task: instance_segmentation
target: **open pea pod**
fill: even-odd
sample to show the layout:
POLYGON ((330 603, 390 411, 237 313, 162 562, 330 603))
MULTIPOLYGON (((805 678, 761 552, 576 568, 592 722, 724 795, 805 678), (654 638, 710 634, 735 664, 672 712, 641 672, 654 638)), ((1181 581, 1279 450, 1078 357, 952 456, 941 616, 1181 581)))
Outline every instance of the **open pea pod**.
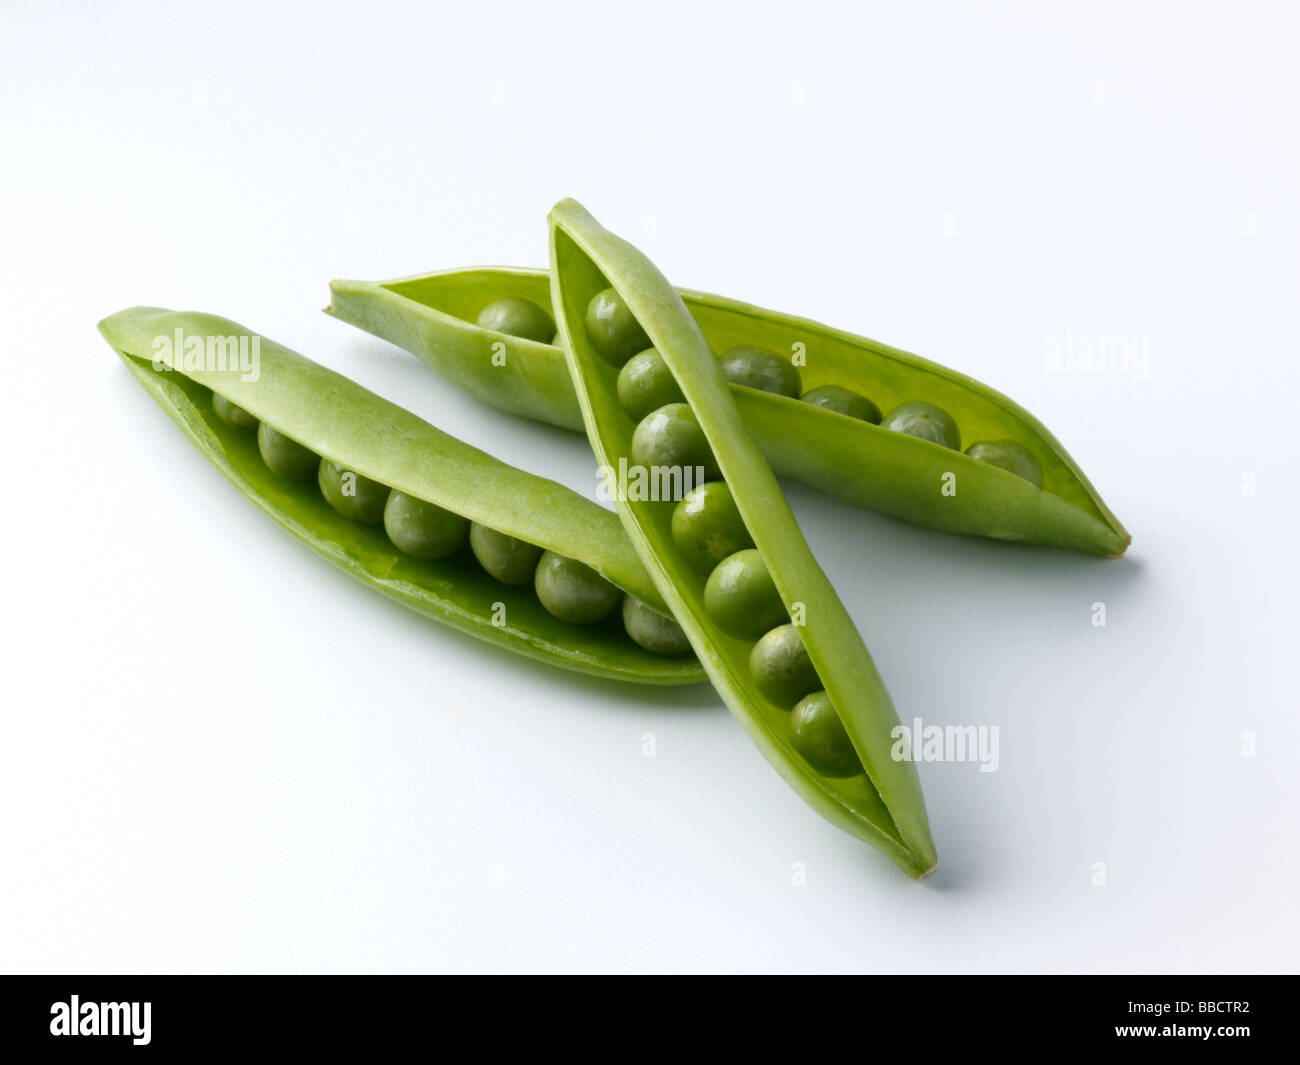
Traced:
MULTIPOLYGON (((1041 486, 964 452, 783 395, 746 387, 733 388, 743 418, 775 472, 861 507, 936 529, 1113 556, 1122 554, 1131 539, 1068 453, 1037 419, 1004 395, 967 376, 901 350, 812 321, 709 294, 683 290, 679 294, 715 354, 740 346, 760 346, 796 360, 804 393, 830 387, 858 392, 886 412, 904 403, 925 402, 951 415, 962 448, 983 442, 1010 442, 1024 449, 1041 480, 1041 486)), ((532 339, 475 324, 482 311, 504 299, 546 307, 552 285, 546 271, 491 267, 451 270, 384 282, 333 281, 328 313, 409 350, 465 392, 498 409, 570 429, 582 429, 581 415, 562 353, 540 327, 529 329, 532 339)))
MULTIPOLYGON (((573 624, 548 614, 527 575, 520 585, 503 585, 478 564, 478 556, 465 541, 470 522, 584 564, 610 584, 661 611, 667 610, 614 514, 557 483, 518 470, 454 438, 342 376, 230 320, 206 314, 136 306, 102 320, 99 330, 143 387, 200 450, 244 494, 292 534, 344 571, 426 616, 530 658, 588 674, 647 684, 684 684, 705 679, 701 665, 689 654, 665 657, 643 649, 625 633, 616 611, 598 624, 573 624), (400 494, 429 505, 419 513, 443 514, 457 536, 442 557, 414 557, 396 547, 390 535, 409 537, 418 525, 389 525, 388 504, 400 494), (352 485, 370 485, 384 523, 347 517, 321 495, 328 482, 316 475, 321 460, 353 474, 352 485), (308 463, 297 480, 272 472, 259 445, 259 432, 273 426, 308 463), (215 404, 233 404, 242 424, 229 424, 215 404), (242 337, 247 355, 242 364, 234 353, 242 337)), ((353 510, 364 501, 342 499, 353 510)))
POLYGON ((706 338, 677 292, 639 250, 602 228, 580 205, 566 199, 550 212, 554 306, 587 434, 604 470, 619 472, 614 494, 619 515, 652 578, 692 643, 719 694, 769 761, 807 802, 832 823, 879 848, 912 876, 923 877, 935 869, 936 857, 915 765, 890 756, 897 719, 890 697, 847 611, 816 562, 764 456, 754 442, 706 338), (628 412, 618 393, 618 365, 642 333, 661 355, 684 397, 640 418, 628 412), (622 337, 596 336, 587 312, 595 298, 618 309, 622 337), (646 486, 684 484, 693 469, 705 479, 678 499, 646 486))

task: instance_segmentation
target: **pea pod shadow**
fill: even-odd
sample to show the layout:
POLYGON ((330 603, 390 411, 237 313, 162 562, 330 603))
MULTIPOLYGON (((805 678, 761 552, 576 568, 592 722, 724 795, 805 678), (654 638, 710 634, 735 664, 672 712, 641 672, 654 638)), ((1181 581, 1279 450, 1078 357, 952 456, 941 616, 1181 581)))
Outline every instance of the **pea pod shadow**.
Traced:
MULTIPOLYGON (((1062 845, 1060 821, 1042 835, 1041 848, 1052 856, 1099 831, 1105 817, 1094 802, 1075 802, 1069 785, 1094 793, 1105 770, 1078 757, 1099 727, 1098 712, 1110 714, 1117 729, 1139 696, 1125 692, 1115 658, 1138 653, 1149 633, 1134 634, 1136 604, 1153 579, 1152 567, 1137 553, 1113 559, 921 529, 899 520, 854 510, 798 484, 783 484, 804 532, 871 647, 898 705, 909 743, 922 744, 928 728, 975 730, 995 730, 998 763, 985 771, 968 748, 953 762, 949 744, 916 758, 925 788, 932 797, 936 843, 945 860, 925 883, 929 891, 964 893, 1023 880, 1024 852, 1038 849, 1023 837, 1022 808, 1062 808, 1070 828, 1062 845)), ((1078 870, 1053 859, 1039 867, 1048 887, 1076 881, 1078 870)))

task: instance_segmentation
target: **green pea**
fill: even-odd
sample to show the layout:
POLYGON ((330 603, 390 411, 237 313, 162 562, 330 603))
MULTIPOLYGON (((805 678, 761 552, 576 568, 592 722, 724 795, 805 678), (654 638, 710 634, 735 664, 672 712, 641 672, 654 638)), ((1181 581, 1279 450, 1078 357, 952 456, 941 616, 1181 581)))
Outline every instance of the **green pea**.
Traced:
POLYGON ((771 629, 760 638, 751 651, 749 665, 756 685, 765 698, 783 710, 791 708, 804 697, 820 689, 822 684, 805 646, 798 627, 792 624, 784 624, 771 629))
POLYGON ((678 550, 700 573, 708 573, 726 557, 754 545, 749 532, 740 514, 729 486, 723 481, 709 481, 691 490, 675 506, 671 520, 671 535, 678 550))
POLYGON ((632 357, 620 370, 617 380, 617 392, 620 404, 631 418, 639 420, 658 408, 684 399, 680 386, 657 349, 649 348, 632 357))
POLYGON ((263 421, 258 426, 258 447, 263 460, 273 473, 285 479, 304 480, 317 473, 319 461, 319 455, 285 435, 263 421))
POLYGON ((631 463, 648 469, 655 466, 684 468, 703 467, 705 479, 715 479, 720 476, 714 455, 693 410, 686 403, 670 403, 659 408, 643 418, 634 431, 631 443, 631 463))
POLYGON ((1017 475, 1037 487, 1042 486, 1042 473, 1039 465, 1027 449, 1013 440, 1004 439, 1000 440, 975 443, 967 449, 966 454, 978 460, 998 467, 1017 475))
POLYGON ((613 288, 607 288, 594 296, 589 302, 585 317, 586 331, 592 345, 606 360, 617 366, 621 366, 635 353, 643 350, 650 346, 649 338, 624 301, 613 288))
POLYGON ((826 691, 819 691, 805 697, 794 707, 791 720, 793 746, 817 771, 830 778, 846 778, 861 774, 864 770, 845 728, 826 691))
POLYGON ((384 507, 383 522, 388 538, 404 553, 420 559, 438 559, 451 554, 464 544, 468 535, 469 521, 465 518, 436 505, 393 489, 384 507))
POLYGON ((723 375, 730 383, 790 397, 797 397, 801 389, 801 379, 799 373, 790 360, 771 350, 751 345, 741 345, 728 350, 721 358, 720 362, 723 375))
POLYGON ((756 639, 768 630, 788 620, 788 614, 761 554, 755 549, 745 549, 730 555, 715 568, 706 581, 704 596, 705 609, 718 626, 728 634, 741 639, 756 639))
POLYGON ((633 641, 651 653, 668 656, 684 654, 691 650, 691 645, 682 628, 676 621, 658 612, 636 597, 629 594, 623 598, 622 615, 626 631, 633 641))
POLYGON ((960 433, 954 420, 942 409, 924 402, 909 402, 896 407, 885 416, 880 424, 885 428, 932 442, 953 449, 960 449, 960 433))
POLYGON ((482 567, 499 582, 512 586, 523 585, 533 580, 536 564, 542 553, 542 548, 477 523, 472 523, 469 532, 469 541, 472 552, 482 567))
POLYGON ((220 421, 233 428, 248 429, 256 428, 258 424, 258 419, 242 408, 238 406, 222 395, 214 392, 213 397, 213 410, 220 421))
POLYGON ((374 480, 356 473, 328 459, 321 459, 318 472, 318 484, 325 499, 337 512, 345 517, 367 524, 378 524, 383 521, 386 502, 390 491, 388 487, 374 480))
POLYGON ((546 551, 537 566, 535 577, 535 590, 544 608, 555 617, 575 624, 592 624, 603 620, 618 606, 622 595, 618 588, 585 564, 552 551, 546 551))
POLYGON ((831 385, 824 385, 805 392, 801 397, 802 401, 853 418, 874 424, 880 424, 882 414, 877 405, 868 398, 841 386, 831 385))
POLYGON ((480 313, 476 324, 482 328, 546 344, 556 333, 555 321, 548 312, 529 300, 518 298, 502 298, 487 304, 480 313))

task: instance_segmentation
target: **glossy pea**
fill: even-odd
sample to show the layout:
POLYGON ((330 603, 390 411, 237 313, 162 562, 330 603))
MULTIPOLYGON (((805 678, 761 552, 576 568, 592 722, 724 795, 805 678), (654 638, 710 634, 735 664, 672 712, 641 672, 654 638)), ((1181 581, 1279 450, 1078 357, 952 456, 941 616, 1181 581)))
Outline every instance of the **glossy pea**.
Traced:
POLYGON ((805 696, 820 689, 822 684, 801 637, 798 627, 792 624, 784 624, 769 630, 755 644, 750 656, 750 669, 756 685, 765 698, 782 709, 790 709, 805 696))
POLYGON ((704 608, 720 629, 732 636, 743 639, 756 639, 768 630, 786 621, 788 614, 762 555, 757 549, 747 549, 735 553, 722 561, 707 578, 704 593, 704 608))
POLYGON ((388 487, 328 459, 321 459, 318 471, 318 485, 326 501, 342 516, 367 524, 379 524, 383 522, 385 507, 390 491, 388 487))
POLYGON ((490 575, 503 584, 514 586, 526 584, 533 580, 536 566, 543 549, 535 545, 490 528, 479 523, 471 523, 469 541, 472 552, 479 563, 490 575))
POLYGON ((731 489, 724 481, 710 481, 691 490, 675 505, 671 520, 671 533, 675 546, 697 571, 706 574, 727 557, 754 544, 736 505, 731 489))
POLYGON ((739 345, 725 352, 720 360, 723 375, 730 383, 789 397, 798 397, 801 389, 801 376, 790 360, 771 350, 751 345, 739 345))
POLYGON ((965 454, 980 461, 999 467, 1020 477, 1037 487, 1042 487, 1042 471, 1035 459, 1022 445, 1012 440, 997 440, 972 444, 967 450, 965 454))
POLYGON ((630 457, 633 464, 648 469, 658 466, 686 469, 703 468, 705 479, 717 478, 719 473, 715 457, 693 410, 686 403, 669 403, 650 413, 638 423, 631 439, 630 457))
POLYGON ((853 418, 873 424, 879 424, 883 415, 877 405, 865 396, 846 388, 835 385, 824 385, 806 392, 800 397, 803 402, 853 418))
POLYGON ((650 348, 635 355, 620 369, 616 384, 619 402, 632 419, 639 420, 655 410, 668 404, 684 401, 681 388, 657 350, 650 348))
POLYGON ((956 450, 960 450, 960 432, 954 420, 941 408, 925 402, 908 402, 898 406, 885 415, 880 424, 884 428, 932 442, 956 450))
POLYGON ((625 629, 631 639, 643 648, 655 654, 669 656, 685 654, 691 650, 690 641, 681 627, 671 618, 655 610, 639 599, 629 594, 623 598, 622 615, 625 629))
POLYGON ((863 773, 863 767, 844 726, 826 691, 818 691, 803 698, 793 709, 791 719, 791 734, 793 746, 814 769, 828 777, 843 779, 863 773))
POLYGON ((213 408, 216 415, 223 423, 233 428, 250 429, 256 428, 258 424, 258 419, 242 408, 235 404, 219 393, 213 392, 213 408))
POLYGON ((487 304, 480 313, 476 323, 479 327, 512 336, 544 343, 549 343, 556 333, 555 323, 551 315, 532 301, 519 298, 502 298, 487 304))
POLYGON ((594 295, 589 302, 585 317, 585 328, 592 345, 601 356, 613 364, 620 367, 634 354, 650 346, 649 338, 620 295, 611 287, 594 295))
POLYGON ((317 454, 263 421, 259 424, 257 436, 259 451, 266 466, 279 477, 291 480, 304 480, 316 474, 320 460, 317 454))
POLYGON ((544 608, 556 618, 576 624, 594 624, 609 616, 619 605, 623 593, 616 587, 585 564, 552 551, 546 551, 536 567, 535 590, 544 608))
POLYGON ((386 533, 393 544, 406 554, 416 558, 432 560, 444 557, 459 549, 467 540, 470 522, 463 517, 436 505, 418 499, 405 493, 394 490, 389 495, 384 507, 383 522, 386 533))

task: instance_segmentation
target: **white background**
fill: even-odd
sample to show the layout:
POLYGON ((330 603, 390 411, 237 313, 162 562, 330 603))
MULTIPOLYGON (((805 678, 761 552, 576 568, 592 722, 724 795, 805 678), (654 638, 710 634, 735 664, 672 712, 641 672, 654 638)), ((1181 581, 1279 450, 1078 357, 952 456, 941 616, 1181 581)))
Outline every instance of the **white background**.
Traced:
POLYGON ((254 971, 526 970, 1137 971, 1295 970, 1300 954, 1297 908, 1296 489, 1300 265, 1300 13, 1290 4, 565 4, 7 4, 0 25, 0 211, 4 337, 4 729, 0 749, 0 966, 7 970, 254 971), (674 281, 832 322, 966 370, 1023 402, 1064 441, 1135 538, 1121 562, 944 536, 877 517, 790 485, 800 523, 866 636, 904 719, 1000 726, 999 772, 964 763, 921 767, 942 868, 923 885, 807 810, 760 757, 708 687, 669 692, 587 681, 506 655, 417 617, 330 568, 239 497, 138 388, 94 330, 99 317, 136 302, 217 311, 313 356, 507 460, 592 492, 595 469, 585 440, 475 406, 404 353, 321 314, 331 277, 377 279, 475 263, 544 264, 546 210, 568 194, 644 248, 674 281), (1045 346, 1068 333, 1146 338, 1151 375, 1047 371, 1045 346))

